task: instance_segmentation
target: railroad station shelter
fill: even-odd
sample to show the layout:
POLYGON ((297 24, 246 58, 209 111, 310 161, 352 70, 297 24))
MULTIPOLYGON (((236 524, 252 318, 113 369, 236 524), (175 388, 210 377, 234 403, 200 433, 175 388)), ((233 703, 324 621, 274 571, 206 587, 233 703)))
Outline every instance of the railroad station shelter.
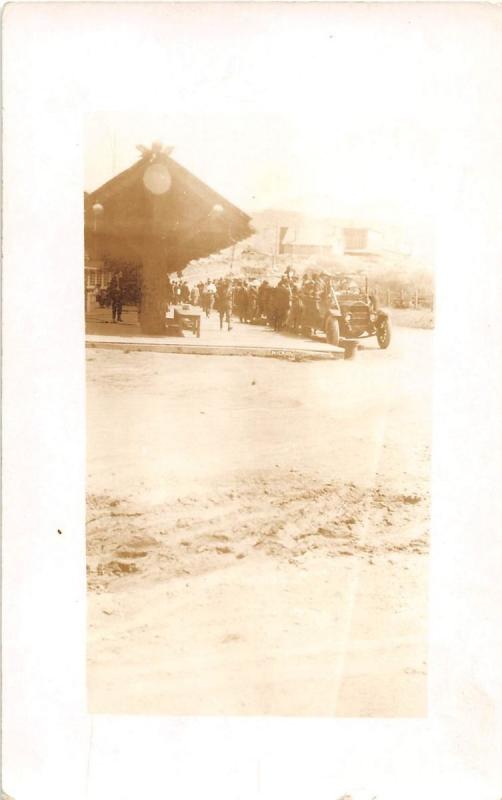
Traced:
POLYGON ((190 261, 208 256, 249 237, 253 232, 250 222, 250 217, 213 190, 170 157, 171 148, 163 148, 160 143, 154 143, 151 149, 140 147, 141 156, 135 164, 84 197, 85 249, 95 262, 107 258, 117 262, 137 264, 140 271, 141 296, 140 323, 142 331, 148 334, 162 334, 165 329, 165 314, 167 302, 167 275, 181 271, 190 261))

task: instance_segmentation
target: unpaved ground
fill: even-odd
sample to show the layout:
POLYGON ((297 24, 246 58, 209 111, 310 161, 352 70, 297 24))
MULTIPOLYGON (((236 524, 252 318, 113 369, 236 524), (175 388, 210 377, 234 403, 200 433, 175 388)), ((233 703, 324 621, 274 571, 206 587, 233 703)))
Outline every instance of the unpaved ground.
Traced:
POLYGON ((426 714, 427 590, 431 397, 431 331, 400 329, 388 352, 369 347, 354 361, 292 363, 251 357, 191 356, 97 350, 88 352, 88 474, 89 698, 91 711, 105 713, 334 715, 347 716, 418 716, 426 714))
POLYGON ((391 308, 393 309, 386 309, 390 312, 393 326, 397 326, 415 328, 428 329, 432 330, 434 327, 434 312, 432 309, 420 308, 409 308, 403 309, 391 308))

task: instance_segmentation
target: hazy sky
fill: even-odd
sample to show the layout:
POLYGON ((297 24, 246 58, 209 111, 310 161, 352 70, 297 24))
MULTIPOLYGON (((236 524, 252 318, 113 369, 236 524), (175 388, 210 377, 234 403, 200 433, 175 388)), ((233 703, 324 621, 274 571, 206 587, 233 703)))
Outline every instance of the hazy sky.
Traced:
POLYGON ((413 6, 366 6, 312 4, 274 8, 252 4, 250 9, 232 6, 226 15, 210 6, 179 9, 162 22, 164 34, 176 35, 176 52, 184 53, 174 75, 166 74, 166 82, 176 81, 178 89, 188 88, 185 108, 174 111, 158 97, 158 109, 145 109, 89 114, 86 119, 86 150, 85 189, 92 190, 137 159, 136 144, 150 145, 155 138, 174 147, 173 157, 245 211, 276 207, 317 215, 385 221, 423 229, 433 219, 437 192, 438 133, 448 92, 449 71, 456 69, 455 54, 467 69, 469 58, 461 39, 456 44, 454 24, 447 29, 454 47, 445 52, 441 10, 434 16, 413 6), (206 97, 197 92, 197 76, 209 71, 220 81, 221 93, 206 97))
POLYGON ((331 216, 370 214, 392 219, 424 214, 429 211, 433 193, 433 171, 434 147, 433 134, 416 121, 404 118, 402 114, 378 115, 378 119, 363 120, 361 112, 346 118, 341 109, 328 116, 320 113, 214 114, 191 115, 103 114, 93 115, 87 119, 86 157, 86 190, 92 190, 116 173, 128 167, 139 155, 135 144, 150 145, 155 138, 174 146, 173 157, 246 211, 275 207, 331 216))

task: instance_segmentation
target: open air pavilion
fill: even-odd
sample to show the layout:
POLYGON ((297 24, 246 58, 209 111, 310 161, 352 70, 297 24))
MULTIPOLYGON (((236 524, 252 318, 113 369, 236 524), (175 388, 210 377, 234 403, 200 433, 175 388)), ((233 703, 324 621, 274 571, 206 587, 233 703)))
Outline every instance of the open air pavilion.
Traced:
POLYGON ((141 290, 140 323, 143 334, 157 335, 165 333, 165 317, 167 301, 167 275, 181 271, 191 261, 214 254, 247 238, 253 233, 250 217, 171 158, 172 148, 166 148, 156 141, 150 150, 140 146, 141 156, 136 163, 84 197, 85 249, 95 258, 107 258, 115 261, 136 264, 139 272, 141 290))

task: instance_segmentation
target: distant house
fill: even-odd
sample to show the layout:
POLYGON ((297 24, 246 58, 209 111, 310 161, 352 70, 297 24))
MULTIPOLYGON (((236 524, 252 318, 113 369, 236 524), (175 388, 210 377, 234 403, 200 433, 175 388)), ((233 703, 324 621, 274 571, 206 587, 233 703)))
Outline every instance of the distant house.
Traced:
POLYGON ((280 253, 295 255, 300 257, 325 256, 379 252, 382 248, 383 238, 379 231, 365 227, 332 222, 313 225, 303 226, 296 229, 284 227, 280 229, 279 248, 280 253))
MULTIPOLYGON (((295 212, 269 210, 253 216, 253 224, 257 231, 250 243, 254 250, 270 257, 273 263, 276 256, 283 256, 284 261, 312 261, 313 266, 317 260, 334 262, 338 267, 350 270, 357 260, 355 256, 360 256, 366 265, 396 255, 411 255, 413 241, 420 241, 420 237, 402 226, 368 218, 346 218, 309 217, 295 212)), ((430 234, 421 236, 421 241, 431 240, 430 234)))
POLYGON ((348 226, 343 228, 344 253, 348 254, 355 253, 365 253, 378 252, 382 249, 384 238, 380 231, 367 227, 362 227, 348 226))
POLYGON ((343 253, 343 239, 341 229, 333 225, 318 224, 314 225, 303 226, 297 229, 280 227, 279 242, 279 253, 302 257, 321 256, 329 256, 343 253))

